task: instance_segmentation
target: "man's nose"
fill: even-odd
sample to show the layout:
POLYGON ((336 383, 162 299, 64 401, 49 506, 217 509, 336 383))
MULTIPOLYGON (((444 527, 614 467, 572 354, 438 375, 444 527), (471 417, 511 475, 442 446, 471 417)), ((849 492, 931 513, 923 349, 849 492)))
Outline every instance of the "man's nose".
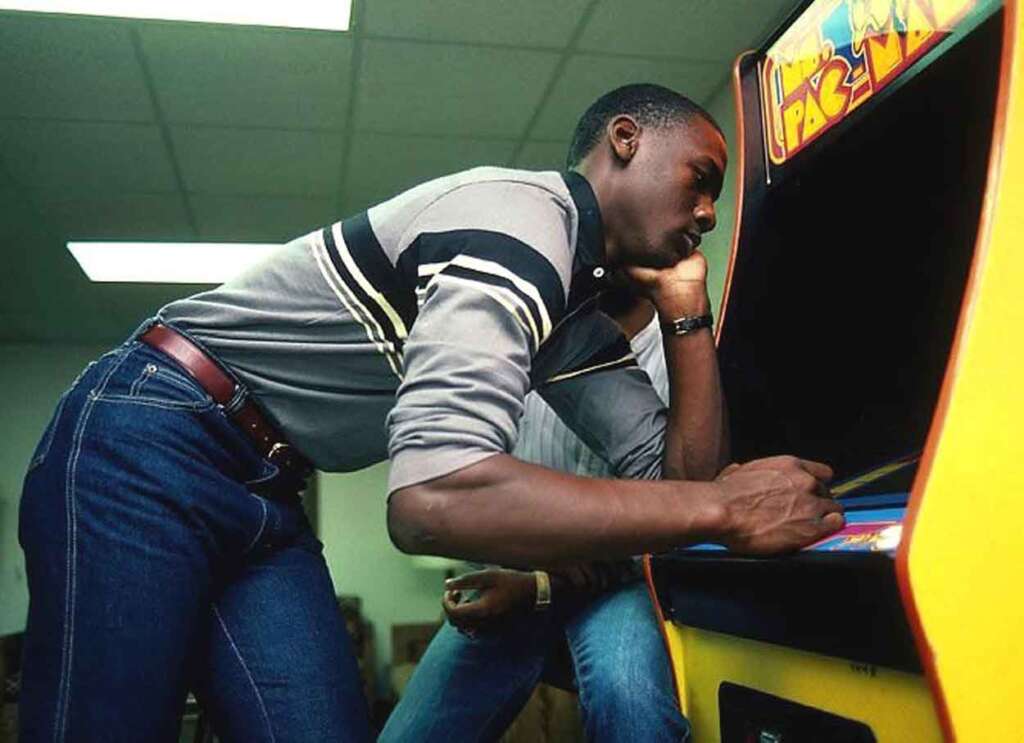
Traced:
POLYGON ((710 232, 716 225, 716 214, 713 202, 702 200, 695 209, 694 215, 699 229, 702 233, 710 232))

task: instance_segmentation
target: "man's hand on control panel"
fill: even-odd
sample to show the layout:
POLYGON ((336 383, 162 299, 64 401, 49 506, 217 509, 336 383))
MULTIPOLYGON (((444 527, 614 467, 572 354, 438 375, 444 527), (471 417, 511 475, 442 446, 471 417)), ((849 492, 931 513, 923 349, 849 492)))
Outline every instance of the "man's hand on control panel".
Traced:
POLYGON ((735 552, 753 555, 777 554, 796 550, 828 536, 844 526, 843 507, 830 497, 827 485, 833 474, 831 468, 824 464, 789 456, 777 456, 753 461, 743 464, 732 464, 722 470, 714 482, 720 489, 726 511, 725 522, 727 527, 717 541, 735 552))

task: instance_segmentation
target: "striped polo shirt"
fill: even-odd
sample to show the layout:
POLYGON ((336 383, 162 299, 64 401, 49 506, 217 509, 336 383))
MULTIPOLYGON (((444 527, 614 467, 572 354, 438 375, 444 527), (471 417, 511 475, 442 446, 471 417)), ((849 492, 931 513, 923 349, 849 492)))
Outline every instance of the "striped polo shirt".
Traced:
POLYGON ((620 477, 659 477, 666 412, 615 323, 597 309, 596 297, 606 281, 601 217, 593 191, 582 175, 483 167, 429 181, 359 214, 295 239, 223 286, 165 305, 158 318, 187 335, 232 370, 290 442, 322 471, 351 471, 391 457, 389 491, 447 474, 515 446, 525 396, 532 388, 620 477))

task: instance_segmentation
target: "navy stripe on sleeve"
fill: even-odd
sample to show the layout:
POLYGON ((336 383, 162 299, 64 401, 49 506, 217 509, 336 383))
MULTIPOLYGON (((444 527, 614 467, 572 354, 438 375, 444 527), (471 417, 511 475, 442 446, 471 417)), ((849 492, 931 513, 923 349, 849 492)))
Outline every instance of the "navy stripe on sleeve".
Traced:
MULTIPOLYGON (((434 264, 447 264, 459 255, 496 263, 536 289, 543 303, 552 325, 557 324, 565 312, 565 293, 557 271, 548 259, 525 243, 501 232, 468 229, 420 234, 409 248, 404 251, 398 262, 398 268, 407 281, 419 280, 419 267, 434 264)), ((516 288, 517 296, 523 296, 522 289, 516 288)), ((467 268, 459 265, 460 270, 467 268)))
POLYGON ((406 328, 411 328, 417 313, 417 306, 414 289, 415 282, 409 283, 390 262, 372 228, 367 212, 363 212, 355 216, 345 219, 341 224, 343 238, 353 258, 365 276, 379 293, 383 295, 405 323, 406 328))
POLYGON ((323 231, 324 242, 331 261, 339 277, 364 310, 370 313, 373 319, 383 332, 384 338, 392 344, 393 348, 400 351, 404 342, 392 321, 378 303, 363 288, 349 270, 342 259, 331 228, 327 227, 323 231))

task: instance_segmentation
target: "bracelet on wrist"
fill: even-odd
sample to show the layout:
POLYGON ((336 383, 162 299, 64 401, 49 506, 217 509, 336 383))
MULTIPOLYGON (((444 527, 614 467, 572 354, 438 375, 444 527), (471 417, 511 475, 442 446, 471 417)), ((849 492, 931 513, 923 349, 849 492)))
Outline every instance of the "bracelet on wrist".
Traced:
POLYGON ((549 574, 542 570, 534 570, 534 575, 536 587, 536 594, 534 610, 539 611, 547 610, 550 606, 552 593, 551 588, 551 580, 549 574))

